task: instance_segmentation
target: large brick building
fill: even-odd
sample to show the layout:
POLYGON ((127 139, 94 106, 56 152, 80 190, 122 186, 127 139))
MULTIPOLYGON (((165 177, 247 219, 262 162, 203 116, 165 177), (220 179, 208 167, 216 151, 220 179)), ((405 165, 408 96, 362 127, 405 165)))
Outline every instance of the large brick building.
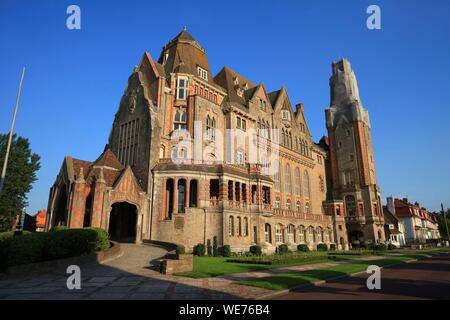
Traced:
POLYGON ((384 241, 384 236, 379 189, 376 183, 368 113, 360 104, 355 77, 346 59, 334 64, 331 80, 331 106, 326 113, 329 138, 323 138, 319 144, 314 143, 305 118, 303 104, 295 104, 295 112, 285 87, 269 93, 262 83, 256 84, 226 66, 213 78, 205 50, 185 29, 167 44, 156 62, 147 52, 132 73, 114 120, 108 143, 103 154, 94 163, 67 157, 50 192, 48 228, 55 225, 67 225, 74 228, 89 226, 101 227, 109 231, 112 238, 139 241, 147 239, 182 244, 189 250, 196 244, 212 242, 215 237, 219 244, 230 244, 233 251, 243 251, 253 244, 259 244, 268 252, 273 252, 278 244, 286 243, 293 247, 303 242, 313 248, 319 243, 334 244, 343 249, 348 248, 349 240, 384 241))

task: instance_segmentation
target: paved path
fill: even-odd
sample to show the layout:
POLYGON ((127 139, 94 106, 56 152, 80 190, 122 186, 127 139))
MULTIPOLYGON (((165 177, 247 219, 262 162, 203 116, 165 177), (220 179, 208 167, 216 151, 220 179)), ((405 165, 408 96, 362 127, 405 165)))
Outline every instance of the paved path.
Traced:
POLYGON ((195 279, 162 275, 151 266, 157 259, 166 254, 165 250, 159 247, 150 245, 122 244, 124 256, 104 264, 92 264, 81 266, 81 290, 69 290, 66 285, 67 275, 63 272, 47 274, 39 276, 0 280, 0 299, 84 299, 88 300, 95 299, 174 299, 178 300, 185 299, 196 299, 200 300, 217 299, 223 300, 236 299, 248 299, 268 293, 266 289, 248 287, 231 284, 230 280, 213 278, 207 279, 195 279))
POLYGON ((361 299, 365 300, 390 299, 450 299, 450 255, 440 255, 414 262, 401 264, 387 268, 382 269, 381 274, 381 290, 368 290, 366 286, 367 274, 362 274, 333 281, 316 286, 310 286, 285 294, 275 297, 279 300, 337 299, 361 299))

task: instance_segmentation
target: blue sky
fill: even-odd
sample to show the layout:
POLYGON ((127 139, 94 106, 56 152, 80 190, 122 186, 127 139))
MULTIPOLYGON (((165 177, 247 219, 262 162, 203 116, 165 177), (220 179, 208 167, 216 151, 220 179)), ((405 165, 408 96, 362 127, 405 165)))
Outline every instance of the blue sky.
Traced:
POLYGON ((174 1, 169 4, 163 1, 114 1, 0 0, 0 133, 9 129, 22 64, 27 68, 16 126, 17 133, 30 139, 32 149, 42 157, 38 179, 29 195, 29 214, 47 206, 48 193, 66 154, 92 161, 102 152, 129 75, 146 50, 157 60, 163 45, 185 27, 206 49, 212 70, 216 74, 225 64, 254 82, 263 82, 270 92, 286 85, 293 104, 303 101, 309 126, 316 141, 325 133, 324 109, 329 105, 329 79, 332 61, 345 57, 350 60, 357 76, 362 102, 370 112, 378 181, 384 196, 408 197, 433 210, 438 210, 441 202, 450 208, 450 127, 448 123, 450 116, 450 2, 445 0, 415 1, 402 0, 290 1, 174 1), (71 3, 81 7, 81 30, 66 29, 66 9, 71 3), (381 7, 382 30, 366 29, 367 8, 372 3, 381 7))

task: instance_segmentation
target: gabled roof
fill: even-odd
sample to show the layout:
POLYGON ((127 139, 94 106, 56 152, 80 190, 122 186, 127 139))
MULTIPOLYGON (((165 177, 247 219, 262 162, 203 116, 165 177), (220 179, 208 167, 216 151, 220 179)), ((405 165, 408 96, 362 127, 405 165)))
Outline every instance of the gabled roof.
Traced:
POLYGON ((101 166, 108 167, 120 170, 124 169, 124 167, 113 152, 109 149, 106 149, 99 157, 98 159, 94 161, 93 166, 101 166))
POLYGON ((227 92, 228 101, 238 103, 247 106, 247 102, 255 92, 256 85, 252 82, 247 79, 229 68, 225 66, 219 72, 214 78, 214 82, 225 89, 227 92), (244 94, 240 97, 237 92, 238 88, 239 89, 243 90, 244 94), (245 89, 245 85, 247 85, 247 89, 245 89), (236 80, 238 84, 235 84, 236 80))

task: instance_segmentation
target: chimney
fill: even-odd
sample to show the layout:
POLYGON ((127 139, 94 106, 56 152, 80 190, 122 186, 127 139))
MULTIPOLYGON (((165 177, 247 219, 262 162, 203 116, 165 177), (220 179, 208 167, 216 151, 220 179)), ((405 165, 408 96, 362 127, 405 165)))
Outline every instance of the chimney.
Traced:
POLYGON ((395 215, 395 210, 394 201, 392 196, 390 196, 386 198, 387 202, 387 206, 386 204, 387 209, 391 214, 395 215))
POLYGON ((297 112, 301 111, 303 114, 304 110, 304 104, 302 103, 300 103, 296 105, 296 112, 297 112))

